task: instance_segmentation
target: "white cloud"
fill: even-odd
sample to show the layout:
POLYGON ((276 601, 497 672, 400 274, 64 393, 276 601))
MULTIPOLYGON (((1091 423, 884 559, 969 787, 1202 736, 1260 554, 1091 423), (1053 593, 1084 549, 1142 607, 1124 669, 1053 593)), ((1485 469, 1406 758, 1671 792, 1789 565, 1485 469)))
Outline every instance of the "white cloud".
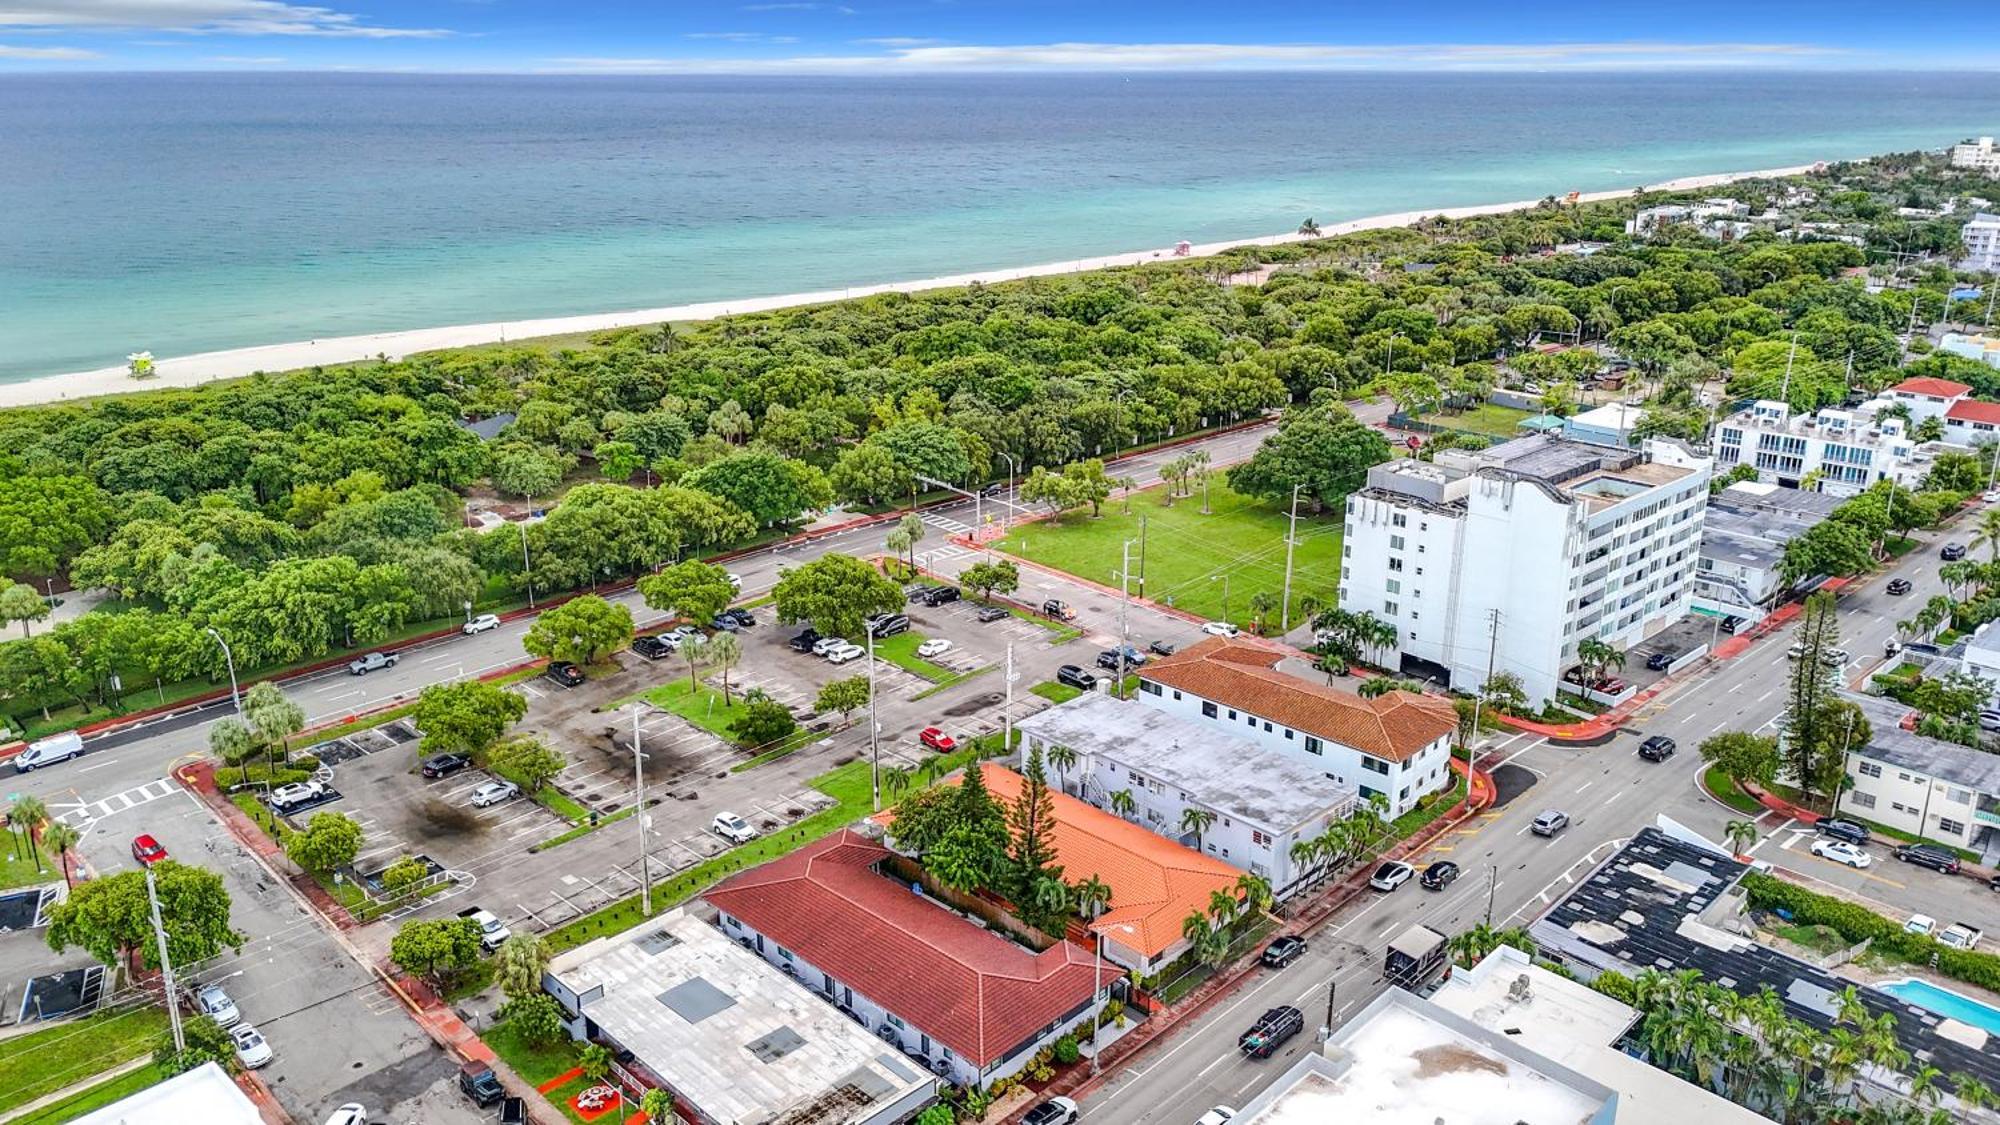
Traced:
POLYGON ((445 29, 384 27, 362 22, 359 16, 324 7, 294 4, 279 0, 0 0, 0 27, 74 31, 137 30, 210 34, 360 38, 437 38, 452 34, 445 29))
POLYGON ((84 61, 103 58, 98 52, 78 48, 58 47, 31 47, 0 44, 0 59, 51 61, 84 61))
POLYGON ((945 40, 933 38, 915 37, 875 37, 857 39, 850 41, 856 44, 892 48, 909 48, 943 44, 945 40))
MULTIPOLYGON (((936 40, 890 37, 855 41, 886 50, 864 55, 807 55, 771 58, 564 57, 547 60, 553 69, 613 72, 913 72, 1029 70, 1334 70, 1343 69, 1582 70, 1615 67, 1667 67, 1768 66, 1840 55, 1839 50, 1804 44, 1620 42, 1601 43, 1380 45, 1298 44, 1131 44, 1063 43, 1036 45, 946 45, 936 40)), ((689 37, 743 42, 782 42, 752 33, 697 33, 689 37)))

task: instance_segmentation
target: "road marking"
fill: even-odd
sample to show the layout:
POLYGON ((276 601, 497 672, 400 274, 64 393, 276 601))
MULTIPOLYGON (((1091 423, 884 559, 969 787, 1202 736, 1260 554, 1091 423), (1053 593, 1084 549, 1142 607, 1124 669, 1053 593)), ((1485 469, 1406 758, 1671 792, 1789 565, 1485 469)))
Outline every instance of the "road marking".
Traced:
POLYGON ((108 766, 116 764, 119 759, 109 759, 93 764, 78 768, 77 772, 88 772, 108 766))
POLYGON ((1753 703, 1761 703, 1775 693, 1776 688, 1768 690, 1757 698, 1753 703))
POLYGON ((1580 794, 1589 788, 1594 784, 1594 778, 1593 780, 1584 782, 1575 792, 1580 794))

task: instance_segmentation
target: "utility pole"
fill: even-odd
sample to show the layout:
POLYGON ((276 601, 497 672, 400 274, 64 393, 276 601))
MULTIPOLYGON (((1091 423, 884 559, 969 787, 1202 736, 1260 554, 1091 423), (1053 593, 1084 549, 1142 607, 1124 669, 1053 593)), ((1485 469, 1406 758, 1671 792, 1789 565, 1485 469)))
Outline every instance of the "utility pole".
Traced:
POLYGON ((1497 865, 1489 865, 1489 892, 1485 920, 1488 927, 1492 925, 1495 893, 1497 889, 1497 865))
POLYGON ((876 705, 876 674, 874 646, 875 640, 874 630, 864 625, 864 631, 866 635, 868 668, 871 775, 872 800, 874 811, 879 812, 881 808, 881 796, 879 754, 879 724, 876 705))
POLYGON ((1130 563, 1132 540, 1128 539, 1121 544, 1121 566, 1120 570, 1121 598, 1119 614, 1120 644, 1117 665, 1118 677, 1113 696, 1124 699, 1124 683, 1127 674, 1129 639, 1127 611, 1131 601, 1130 588, 1130 563))
POLYGON ((1011 727, 1011 719, 1013 696, 1013 687, 1016 676, 1013 664, 1013 642, 1007 643, 1004 673, 1005 685, 1004 684, 1005 697, 1003 708, 1003 750, 1010 755, 1012 750, 1011 727))
MULTIPOLYGON (((1471 737, 1467 740, 1466 805, 1469 810, 1472 788, 1472 767, 1474 756, 1473 749, 1474 741, 1479 737, 1485 691, 1483 682, 1480 691, 1475 695, 1474 728, 1471 737)), ((1497 608, 1489 609, 1489 657, 1485 682, 1490 682, 1493 678, 1497 655, 1497 636, 1500 614, 1497 608)))
POLYGON ((1286 557, 1282 599, 1281 604, 1281 637, 1289 632, 1289 606, 1292 583, 1294 551, 1296 540, 1296 530, 1297 508, 1302 485, 1295 484, 1292 491, 1288 530, 1286 541, 1286 557))
POLYGON ((218 644, 224 653, 231 685, 232 701, 236 712, 240 715, 242 710, 241 697, 238 690, 236 673, 233 661, 233 654, 230 647, 219 631, 211 626, 205 630, 218 644))
POLYGON ((173 982, 173 972, 164 925, 157 896, 154 869, 149 865, 145 870, 145 879, 149 903, 150 918, 154 931, 161 970, 166 1008, 169 1015, 172 1035, 177 1053, 185 1051, 185 1040, 173 982))
MULTIPOLYGON (((526 581, 529 608, 533 609, 535 605, 532 578, 532 570, 528 542, 525 529, 525 520, 516 525, 519 530, 524 563, 524 577, 526 581)), ((532 508, 532 499, 529 504, 532 508)))
POLYGON ((1330 1040, 1333 1030, 1333 1023, 1335 1012, 1335 1002, 1337 983, 1337 979, 1330 979, 1328 983, 1328 991, 1326 1017, 1321 1030, 1320 1041, 1325 1042, 1330 1040))
POLYGON ((641 707, 635 703, 632 708, 633 727, 632 734, 632 748, 634 759, 635 787, 635 811, 634 818, 637 822, 640 857, 642 901, 642 916, 650 918, 652 911, 650 889, 649 853, 647 839, 647 817, 644 790, 641 739, 641 707))
POLYGON ((1142 512, 1139 520, 1140 530, 1139 538, 1140 552, 1138 576, 1138 594, 1141 599, 1145 598, 1147 516, 1142 512))

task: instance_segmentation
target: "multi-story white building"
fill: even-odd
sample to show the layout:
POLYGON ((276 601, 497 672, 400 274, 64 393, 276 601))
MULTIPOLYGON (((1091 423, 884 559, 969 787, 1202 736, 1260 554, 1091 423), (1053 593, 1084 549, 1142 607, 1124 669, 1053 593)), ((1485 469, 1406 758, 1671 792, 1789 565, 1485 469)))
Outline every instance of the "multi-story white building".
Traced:
POLYGON ((1370 700, 1282 669, 1287 653, 1265 644, 1242 639, 1210 638, 1141 668, 1139 701, 1170 716, 1249 740, 1261 749, 1313 767, 1342 786, 1354 786, 1363 801, 1381 795, 1392 817, 1410 810, 1423 795, 1452 785, 1448 750, 1457 719, 1450 701, 1441 697, 1394 690, 1370 700))
POLYGON ((1902 405, 1909 410, 1911 424, 1932 417, 1943 419, 1952 407, 1968 396, 1974 388, 1966 384, 1939 378, 1924 377, 1905 380, 1880 392, 1878 398, 1891 405, 1902 405))
POLYGON ((1736 483, 1710 498, 1705 517, 1693 597, 1694 609, 1709 614, 1759 620, 1774 608, 1787 586, 1780 574, 1785 544, 1830 515, 1844 501, 1830 494, 1778 487, 1772 484, 1746 481, 1736 483))
POLYGON ((2000 174, 2000 147, 1996 147, 1995 138, 1983 135, 1975 140, 1955 145, 1950 153, 1953 166, 1977 169, 1992 174, 2000 174))
POLYGON ((1961 228, 1961 239, 1967 255, 1958 262, 1958 269, 1971 271, 2000 272, 2000 215, 1979 212, 1961 228))
POLYGON ((1909 709, 1891 700, 1851 696, 1869 718, 1871 736, 1866 745, 1851 747, 1846 756, 1848 783, 1838 798, 1838 810, 1912 835, 1984 853, 1990 864, 2000 850, 2000 755, 1919 735, 1900 726, 1909 709))
POLYGON ((1472 692, 1486 681, 1489 668, 1518 676, 1531 701, 1551 699, 1583 640, 1595 637, 1623 651, 1689 612, 1711 463, 1672 440, 1649 440, 1637 452, 1536 434, 1473 453, 1446 451, 1433 463, 1398 461, 1372 468, 1365 488, 1348 498, 1339 597, 1342 608, 1369 613, 1397 628, 1398 642, 1386 662, 1408 674, 1472 692))
POLYGON ((1123 793, 1132 801, 1127 818, 1154 832, 1266 879, 1280 900, 1303 888, 1320 871, 1305 869, 1291 858, 1293 844, 1319 836, 1333 823, 1349 815, 1358 804, 1355 784, 1336 781, 1323 762, 1306 763, 1302 755, 1275 753, 1238 734, 1180 719, 1164 711, 1090 693, 1018 721, 1021 762, 1033 751, 1064 747, 1078 756, 1074 765, 1049 770, 1064 791, 1098 808, 1117 812, 1112 794, 1123 793), (1190 831, 1183 815, 1190 809, 1204 810, 1212 819, 1200 833, 1190 831))
POLYGON ((1899 417, 1880 414, 1887 401, 1878 397, 1852 410, 1825 409, 1809 414, 1795 414, 1787 404, 1765 399, 1717 424, 1714 467, 1720 472, 1740 463, 1754 467, 1762 480, 1796 488, 1814 473, 1820 490, 1840 497, 1852 496, 1884 478, 1914 487, 1929 470, 1932 458, 1909 434, 1909 426, 1899 417))

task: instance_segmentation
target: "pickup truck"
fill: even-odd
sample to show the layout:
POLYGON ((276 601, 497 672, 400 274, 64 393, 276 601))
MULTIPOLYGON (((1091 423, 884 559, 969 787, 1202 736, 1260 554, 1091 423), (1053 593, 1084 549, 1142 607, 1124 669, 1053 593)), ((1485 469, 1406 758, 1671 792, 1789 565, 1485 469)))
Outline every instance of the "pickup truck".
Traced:
POLYGON ((370 652, 349 663, 348 668, 351 675, 360 675, 396 665, 399 660, 399 654, 392 652, 370 652))
POLYGON ((1963 923, 1955 923, 1946 927, 1935 935, 1935 939, 1941 944, 1951 948, 1972 952, 1983 935, 1979 928, 1963 923))
POLYGON ((511 936, 510 930, 494 915, 483 908, 473 907, 459 912, 457 916, 473 921, 480 928, 482 948, 489 952, 494 951, 511 936))

